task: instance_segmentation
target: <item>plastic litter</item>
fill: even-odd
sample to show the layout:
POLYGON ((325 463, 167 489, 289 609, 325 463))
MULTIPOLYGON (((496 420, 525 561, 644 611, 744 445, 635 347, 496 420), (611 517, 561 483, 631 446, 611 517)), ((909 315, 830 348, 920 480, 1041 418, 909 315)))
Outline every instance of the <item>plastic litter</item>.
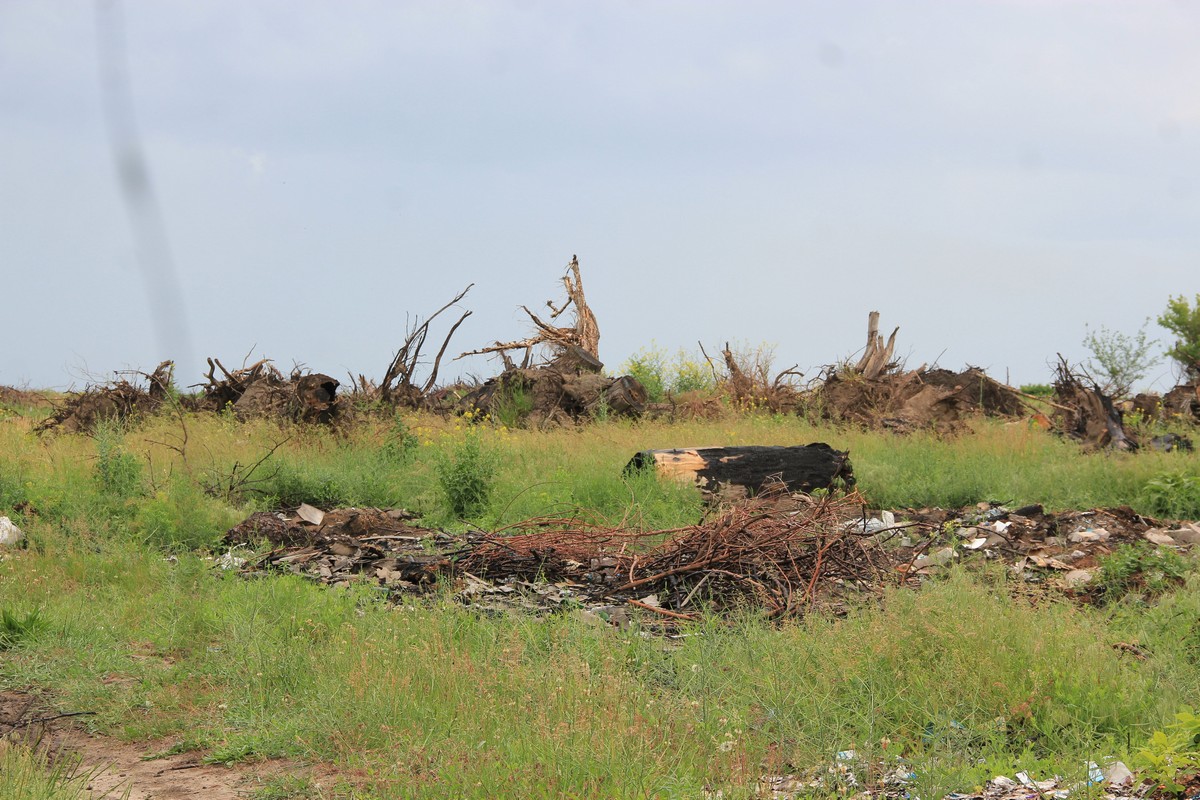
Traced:
POLYGON ((8 547, 16 545, 25 538, 23 531, 13 523, 9 517, 5 516, 0 516, 0 547, 8 547))

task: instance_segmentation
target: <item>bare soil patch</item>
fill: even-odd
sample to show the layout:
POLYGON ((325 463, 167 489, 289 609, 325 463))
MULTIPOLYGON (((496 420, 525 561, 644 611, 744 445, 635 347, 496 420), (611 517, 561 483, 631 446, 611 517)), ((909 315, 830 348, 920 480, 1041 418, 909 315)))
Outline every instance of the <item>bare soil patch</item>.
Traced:
POLYGON ((18 691, 0 691, 0 735, 21 739, 66 757, 76 757, 80 763, 73 774, 88 776, 87 788, 92 798, 128 798, 132 800, 182 800, 186 798, 205 798, 209 800, 243 800, 268 779, 285 775, 307 774, 310 768, 290 761, 276 760, 230 766, 204 763, 202 753, 190 752, 147 759, 170 748, 170 742, 124 743, 112 737, 89 734, 73 723, 75 718, 63 717, 47 707, 40 696, 18 691))

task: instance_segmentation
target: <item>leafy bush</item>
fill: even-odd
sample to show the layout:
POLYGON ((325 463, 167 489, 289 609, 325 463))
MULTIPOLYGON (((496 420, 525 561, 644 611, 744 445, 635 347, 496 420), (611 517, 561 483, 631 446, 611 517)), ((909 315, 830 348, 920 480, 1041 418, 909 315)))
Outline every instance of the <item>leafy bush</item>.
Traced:
POLYGON ((478 434, 470 432, 460 441, 452 446, 450 451, 440 453, 435 463, 438 479, 450 510, 457 518, 466 518, 476 515, 486 507, 492 495, 498 466, 496 455, 484 447, 478 434))
POLYGON ((638 380, 646 390, 650 402, 662 402, 669 384, 666 352, 655 344, 641 349, 627 359, 622 366, 622 371, 638 380))
POLYGON ((716 384, 712 370, 708 364, 695 358, 681 349, 677 355, 671 385, 671 391, 676 394, 682 394, 691 391, 712 391, 716 384))
POLYGON ((419 447, 419 439, 409 428, 403 417, 398 412, 394 417, 388 432, 386 440, 380 451, 385 460, 400 463, 404 463, 410 460, 419 447))
POLYGON ((1143 378, 1159 360, 1149 355, 1156 341, 1147 339, 1144 323, 1135 336, 1131 336, 1101 325, 1098 331, 1089 331, 1082 342, 1091 354, 1088 365, 1092 372, 1104 381, 1102 388, 1104 392, 1118 398, 1127 397, 1131 392, 1133 384, 1143 378))
POLYGON ((1200 476, 1191 475, 1181 472, 1160 474, 1146 483, 1140 497, 1150 513, 1176 519, 1200 519, 1200 476))

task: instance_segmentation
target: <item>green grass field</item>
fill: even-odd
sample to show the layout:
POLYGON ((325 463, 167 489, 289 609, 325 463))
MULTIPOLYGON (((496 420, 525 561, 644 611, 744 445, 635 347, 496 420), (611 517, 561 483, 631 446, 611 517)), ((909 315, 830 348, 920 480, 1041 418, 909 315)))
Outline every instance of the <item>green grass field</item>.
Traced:
MULTIPOLYGON (((707 617, 675 640, 602 626, 570 612, 548 619, 481 615, 442 597, 387 607, 368 590, 329 590, 287 575, 250 581, 213 568, 210 557, 224 531, 255 510, 296 503, 408 507, 431 526, 491 528, 546 513, 583 508, 611 522, 652 530, 694 523, 703 511, 693 490, 620 473, 635 450, 691 445, 828 443, 850 451, 861 492, 875 508, 1040 502, 1053 509, 1130 505, 1143 513, 1200 508, 1200 466, 1192 453, 1081 454, 1076 446, 1028 425, 985 423, 956 440, 814 427, 798 417, 750 415, 676 424, 609 421, 540 433, 422 416, 365 419, 343 433, 170 413, 92 436, 35 437, 30 412, 0 411, 0 509, 28 533, 28 548, 8 551, 0 563, 0 609, 9 613, 0 652, 0 689, 36 689, 58 708, 96 711, 81 724, 128 741, 160 741, 218 762, 282 757, 328 766, 342 781, 277 785, 259 797, 704 797, 754 797, 761 777, 798 773, 833 763, 840 751, 855 750, 868 771, 902 757, 914 775, 909 791, 927 800, 1021 770, 1084 780, 1087 762, 1116 756, 1128 762, 1200 694, 1200 578, 1149 602, 1134 595, 1101 609, 1055 600, 1033 603, 1011 599, 1004 570, 955 571, 917 591, 896 589, 845 616, 769 625, 754 615, 707 617), (1149 656, 1141 661, 1112 645, 1133 642, 1149 656)), ((26 750, 0 749, 0 797, 86 797, 26 750)))

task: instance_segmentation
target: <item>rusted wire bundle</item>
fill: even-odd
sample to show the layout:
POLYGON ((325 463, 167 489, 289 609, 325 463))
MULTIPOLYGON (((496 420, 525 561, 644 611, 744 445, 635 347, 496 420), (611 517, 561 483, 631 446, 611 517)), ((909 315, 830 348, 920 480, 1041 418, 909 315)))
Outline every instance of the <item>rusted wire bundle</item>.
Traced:
POLYGON ((617 564, 625 565, 631 559, 633 549, 646 538, 662 536, 662 532, 642 532, 577 518, 537 517, 485 534, 457 564, 466 571, 483 576, 515 576, 530 578, 585 580, 593 569, 593 562, 603 560, 607 568, 617 564))
POLYGON ((634 560, 629 569, 629 580, 615 591, 656 587, 661 601, 682 610, 701 587, 702 581, 707 599, 723 605, 747 599, 765 606, 773 617, 798 613, 815 601, 822 582, 838 579, 875 583, 886 568, 886 560, 877 547, 866 544, 866 537, 853 521, 862 516, 863 499, 855 493, 838 498, 826 497, 791 511, 778 511, 777 498, 764 498, 757 503, 736 507, 710 524, 697 526, 634 560))
POLYGON ((512 527, 513 535, 490 534, 459 563, 466 571, 487 575, 518 575, 579 581, 594 585, 598 595, 632 598, 655 592, 663 609, 681 611, 699 597, 723 606, 749 601, 767 608, 772 617, 797 614, 816 601, 821 582, 839 579, 875 583, 886 570, 886 558, 854 522, 862 517, 863 499, 856 494, 805 501, 786 511, 779 496, 769 496, 735 507, 705 523, 671 531, 640 532, 570 520, 537 519, 512 527))

